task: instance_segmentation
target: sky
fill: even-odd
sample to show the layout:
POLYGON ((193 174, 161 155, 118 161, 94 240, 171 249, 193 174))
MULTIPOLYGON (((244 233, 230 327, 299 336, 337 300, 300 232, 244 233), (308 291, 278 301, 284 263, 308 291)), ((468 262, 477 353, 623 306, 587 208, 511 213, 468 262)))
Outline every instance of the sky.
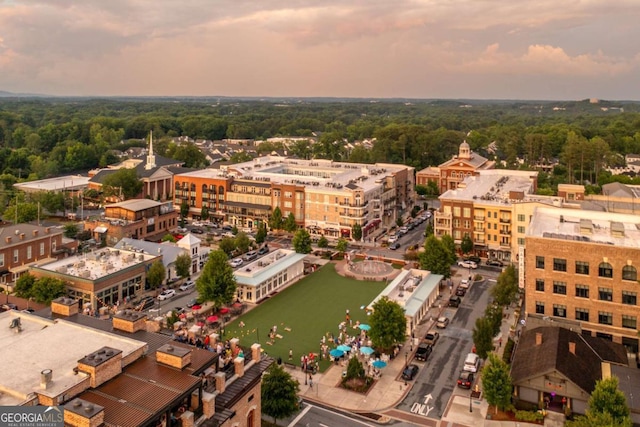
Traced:
POLYGON ((0 0, 0 91, 72 96, 212 96, 498 99, 571 100, 594 98, 613 100, 640 100, 640 0, 150 0, 0 0))

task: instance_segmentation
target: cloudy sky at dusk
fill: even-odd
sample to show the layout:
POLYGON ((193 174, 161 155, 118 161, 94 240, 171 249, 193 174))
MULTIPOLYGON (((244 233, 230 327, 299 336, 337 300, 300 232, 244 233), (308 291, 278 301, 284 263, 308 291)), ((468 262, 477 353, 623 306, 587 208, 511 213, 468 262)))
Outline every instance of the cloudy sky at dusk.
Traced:
POLYGON ((248 0, 0 0, 0 90, 57 95, 223 96, 360 97, 563 99, 599 98, 640 100, 640 0, 248 0))

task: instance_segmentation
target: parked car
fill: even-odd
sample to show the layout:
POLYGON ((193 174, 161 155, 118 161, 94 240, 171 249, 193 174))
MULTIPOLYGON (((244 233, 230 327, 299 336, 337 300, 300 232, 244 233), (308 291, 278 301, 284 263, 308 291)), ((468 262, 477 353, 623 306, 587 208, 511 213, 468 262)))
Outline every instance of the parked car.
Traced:
POLYGON ((429 330, 425 336, 425 338, 424 342, 427 344, 432 346, 435 345, 439 338, 439 332, 438 332, 434 330, 429 330))
POLYGON ((466 289, 468 289, 470 284, 469 279, 462 279, 460 283, 459 287, 466 289))
POLYGON ((501 261, 496 259, 489 259, 486 261, 486 265, 491 266, 503 267, 504 265, 505 264, 501 261))
POLYGON ((393 234, 388 237, 388 243, 394 243, 398 241, 399 237, 397 234, 393 234))
POLYGON ((469 353, 466 357, 464 362, 463 371, 467 371, 470 372, 475 373, 478 371, 480 363, 480 359, 477 353, 469 353))
POLYGON ((459 304, 460 306, 462 300, 461 300, 460 296, 456 296, 458 295, 450 297, 449 302, 449 306, 452 307, 459 307, 459 304))
POLYGON ((183 227, 178 227, 177 230, 177 232, 183 234, 188 232, 188 229, 183 227))
POLYGON ((204 225, 201 221, 195 220, 192 223, 192 225, 195 227, 202 227, 204 225))
POLYGON ((430 345, 424 342, 420 343, 416 351, 415 355, 415 359, 419 361, 426 361, 431 353, 433 349, 434 348, 430 345))
POLYGON ((176 291, 173 289, 169 289, 162 291, 158 296, 158 300, 162 301, 165 300, 169 299, 175 296, 176 295, 176 291))
POLYGON ((258 249, 257 254, 259 255, 263 255, 269 252, 269 248, 267 244, 264 245, 258 249))
POLYGON ((469 261, 471 261, 477 264, 480 264, 481 262, 481 258, 477 256, 466 256, 462 259, 469 261))
POLYGON ((195 281, 191 280, 189 280, 187 281, 181 285, 180 284, 179 290, 182 291, 187 291, 191 290, 195 288, 195 281))
POLYGON ((142 311, 155 305, 155 301, 153 297, 149 296, 143 298, 135 305, 135 309, 139 311, 142 311))
POLYGON ((253 260, 257 258, 258 254, 257 251, 248 251, 244 256, 244 261, 246 261, 248 262, 253 260))
POLYGON ((224 225, 222 228, 223 231, 232 231, 233 229, 234 228, 230 225, 224 225))
POLYGON ((439 328, 443 329, 446 328, 449 322, 450 321, 448 317, 444 316, 442 316, 438 318, 436 323, 436 327, 439 328))
POLYGON ((408 233, 409 229, 407 226, 403 226, 398 229, 400 230, 398 230, 401 235, 404 235, 408 233))
POLYGON ((5 303, 7 304, 2 304, 0 307, 3 311, 14 310, 18 310, 18 306, 16 304, 12 303, 5 303))
POLYGON ((471 388, 474 381, 474 372, 462 371, 459 375, 457 382, 458 387, 469 389, 471 388))
POLYGON ((389 247, 389 249, 394 250, 400 249, 401 245, 399 242, 395 241, 389 247))
POLYGON ((475 269, 477 268, 477 264, 475 262, 467 260, 459 260, 457 263, 457 265, 464 268, 468 268, 475 269))
POLYGON ((402 373, 402 378, 405 380, 413 380, 417 374, 419 369, 418 365, 412 364, 411 364, 404 369, 402 373))
POLYGON ((194 234, 204 234, 204 231, 202 229, 198 228, 193 228, 192 230, 191 228, 191 233, 194 234))
POLYGON ((198 304, 198 302, 196 298, 192 298, 194 299, 189 300, 186 305, 187 308, 191 308, 196 305, 198 304))
POLYGON ((234 268, 236 268, 242 265, 244 261, 240 258, 235 258, 229 261, 230 265, 234 268))
POLYGON ((464 297, 466 295, 467 289, 468 288, 464 287, 459 286, 456 290, 455 295, 460 297, 464 297))

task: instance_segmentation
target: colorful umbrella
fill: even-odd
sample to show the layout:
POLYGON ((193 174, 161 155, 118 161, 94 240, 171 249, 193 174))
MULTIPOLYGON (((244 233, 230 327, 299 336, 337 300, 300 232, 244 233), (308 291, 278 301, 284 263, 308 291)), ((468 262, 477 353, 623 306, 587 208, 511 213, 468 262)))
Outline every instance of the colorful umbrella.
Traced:
POLYGON ((196 325, 202 327, 204 326, 204 323, 202 322, 197 322, 196 325))
POLYGON ((196 304, 197 305, 195 305, 191 307, 193 311, 194 311, 198 310, 202 308, 201 306, 196 304))
POLYGON ((387 363, 381 360, 377 360, 373 362, 372 365, 374 368, 379 369, 383 368, 387 366, 387 363))
POLYGON ((367 324, 360 324, 358 327, 361 329, 359 330, 369 331, 371 328, 371 326, 367 324))
POLYGON ((221 308, 219 311, 220 314, 227 314, 229 311, 229 309, 227 308, 221 308))
POLYGON ((232 306, 236 308, 241 308, 242 306, 242 304, 238 302, 237 302, 232 305, 232 306))
POLYGON ((337 349, 344 352, 349 352, 351 351, 351 347, 343 344, 338 346, 337 349))
POLYGON ((212 315, 208 317, 207 317, 206 321, 209 323, 213 323, 218 321, 218 316, 212 315))
POLYGON ((364 346, 360 348, 360 351, 362 354, 369 355, 373 354, 375 352, 374 349, 368 346, 364 346))
POLYGON ((330 351, 330 354, 331 356, 336 358, 344 356, 344 352, 340 350, 336 349, 334 349, 330 351))

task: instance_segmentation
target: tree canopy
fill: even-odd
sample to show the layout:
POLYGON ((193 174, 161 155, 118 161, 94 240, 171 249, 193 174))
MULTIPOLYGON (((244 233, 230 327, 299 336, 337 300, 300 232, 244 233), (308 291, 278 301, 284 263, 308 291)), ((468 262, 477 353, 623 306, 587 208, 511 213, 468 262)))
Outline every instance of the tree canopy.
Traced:
POLYGON ((262 377, 261 392, 261 398, 262 412, 266 415, 272 417, 275 425, 278 419, 286 418, 292 415, 299 409, 298 402, 299 383, 287 372, 281 366, 273 363, 262 377))
POLYGON ((502 306, 507 306, 516 300, 519 290, 517 277, 515 267, 512 265, 508 265, 498 277, 495 285, 491 289, 491 295, 496 303, 502 306))
POLYGON ((509 366, 499 357, 494 353, 490 353, 487 362, 482 371, 482 380, 484 396, 489 404, 495 406, 496 410, 505 410, 511 406, 512 390, 512 381, 509 372, 509 366))
POLYGON ((128 199, 136 197, 142 190, 143 186, 143 182, 138 179, 136 169, 121 168, 105 177, 103 181, 103 191, 105 195, 109 195, 118 196, 122 195, 124 199, 128 199))
POLYGON ((192 262, 191 257, 188 253, 182 253, 176 257, 175 263, 175 267, 176 273, 179 277, 184 278, 190 276, 192 262))
POLYGON ((430 271, 435 274, 440 274, 447 278, 451 276, 451 268, 450 257, 445 247, 439 239, 433 235, 431 235, 426 239, 424 247, 425 247, 425 251, 419 254, 420 268, 426 270, 430 271))
POLYGON ((161 286, 162 282, 166 279, 166 269, 163 264, 161 260, 158 260, 153 263, 147 272, 147 280, 151 289, 156 289, 161 286))
POLYGON ((404 341, 406 337, 406 319, 404 310, 396 301, 389 300, 385 295, 373 304, 373 312, 369 318, 369 323, 371 327, 369 334, 374 346, 382 349, 386 351, 391 350, 393 346, 404 341))
POLYGON ((236 282, 232 267, 228 264, 228 258, 225 252, 220 250, 216 250, 209 253, 209 258, 196 282, 196 287, 201 298, 205 301, 211 301, 216 307, 220 307, 232 301, 236 291, 236 282))
POLYGON ((310 234, 304 229, 299 229, 295 234, 292 240, 292 242, 294 249, 297 253, 307 254, 311 252, 312 250, 310 234))

